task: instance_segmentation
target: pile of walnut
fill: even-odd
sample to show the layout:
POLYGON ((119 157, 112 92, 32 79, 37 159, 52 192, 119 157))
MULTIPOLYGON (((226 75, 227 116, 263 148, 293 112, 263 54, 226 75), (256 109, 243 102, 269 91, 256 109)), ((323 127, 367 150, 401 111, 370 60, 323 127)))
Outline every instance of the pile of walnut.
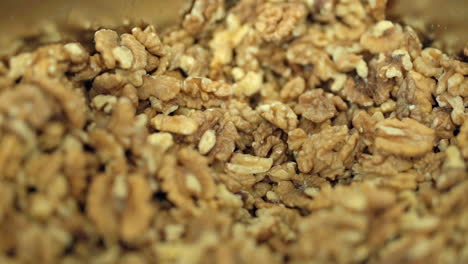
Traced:
POLYGON ((78 43, 54 44, 11 56, 0 62, 0 263, 175 263, 181 264, 222 263, 468 263, 468 113, 468 63, 445 56, 437 49, 424 47, 413 29, 385 20, 385 0, 319 0, 289 1, 243 0, 232 7, 220 0, 196 0, 192 8, 183 18, 179 27, 157 32, 151 26, 119 35, 115 31, 104 29, 95 32, 92 51, 78 43))

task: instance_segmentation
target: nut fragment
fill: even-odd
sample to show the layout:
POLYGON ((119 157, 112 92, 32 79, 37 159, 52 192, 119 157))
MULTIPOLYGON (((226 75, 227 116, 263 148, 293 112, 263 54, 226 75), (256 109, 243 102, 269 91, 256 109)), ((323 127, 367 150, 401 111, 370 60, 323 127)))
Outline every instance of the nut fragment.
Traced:
POLYGON ((267 172, 271 168, 273 163, 273 159, 269 158, 263 158, 250 155, 246 154, 241 154, 237 153, 232 156, 230 163, 227 163, 226 166, 227 170, 237 173, 242 174, 251 174, 267 172))
POLYGON ((260 13, 258 16, 255 26, 258 31, 263 37, 266 41, 279 41, 291 34, 291 33, 298 23, 305 15, 305 8, 301 4, 295 3, 268 3, 261 7, 260 8, 260 13))
POLYGON ((304 91, 305 89, 305 81, 304 79, 300 77, 296 77, 285 84, 280 93, 280 97, 284 100, 293 100, 300 96, 304 91))
POLYGON ((215 146, 216 142, 216 135, 214 130, 207 130, 202 136, 199 143, 198 148, 201 154, 206 154, 211 151, 211 149, 215 146))
POLYGON ((194 133, 198 128, 198 123, 194 119, 184 116, 176 116, 156 115, 151 121, 151 122, 155 128, 161 131, 168 132, 185 135, 189 135, 194 133))
POLYGON ((307 92, 303 94, 299 97, 299 103, 294 109, 296 113, 301 115, 305 118, 317 123, 319 123, 331 118, 337 113, 336 109, 333 103, 325 95, 323 89, 314 89, 313 91, 307 92))
POLYGON ((139 42, 137 41, 133 35, 127 34, 123 34, 121 37, 121 44, 126 47, 130 50, 133 56, 133 64, 132 69, 134 70, 138 70, 143 69, 146 67, 147 63, 147 59, 148 55, 146 51, 144 46, 139 42))
POLYGON ((179 93, 182 87, 182 82, 175 78, 168 76, 144 76, 144 80, 143 85, 140 89, 139 93, 141 99, 147 98, 150 96, 154 96, 159 99, 163 101, 168 101, 175 98, 179 93))
POLYGON ((95 32, 94 38, 96 45, 96 50, 100 52, 104 61, 105 66, 110 69, 115 68, 116 62, 112 50, 118 46, 118 36, 116 32, 111 30, 103 29, 95 32))
POLYGON ((79 63, 83 63, 87 61, 89 57, 88 53, 80 43, 69 43, 64 45, 64 49, 69 55, 72 62, 77 64, 79 63))
POLYGON ((394 119, 387 119, 379 122, 376 126, 377 129, 375 143, 376 147, 386 152, 407 157, 413 157, 420 156, 427 153, 433 149, 433 142, 435 138, 435 134, 433 130, 410 118, 405 118, 401 121, 394 119))
POLYGON ((275 102, 268 105, 263 105, 258 108, 261 116, 267 120, 285 131, 289 131, 296 128, 298 123, 298 120, 296 115, 289 106, 283 104, 279 102, 275 102))
POLYGON ((132 67, 133 61, 133 55, 131 51, 131 50, 124 46, 120 46, 115 48, 112 50, 112 53, 116 61, 119 62, 120 67, 124 69, 128 69, 132 67))
POLYGON ((376 53, 395 50, 400 46, 404 38, 404 35, 400 26, 399 25, 395 25, 391 22, 387 20, 383 20, 379 22, 361 37, 360 42, 363 47, 374 53, 376 53))

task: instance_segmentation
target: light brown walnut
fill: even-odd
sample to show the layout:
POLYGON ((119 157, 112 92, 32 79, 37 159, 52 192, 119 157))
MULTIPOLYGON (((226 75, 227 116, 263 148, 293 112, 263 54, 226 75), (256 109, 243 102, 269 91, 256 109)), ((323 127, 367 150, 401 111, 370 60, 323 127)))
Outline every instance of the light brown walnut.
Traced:
POLYGON ((266 41, 279 41, 289 36, 300 21, 306 14, 304 6, 298 3, 267 3, 259 7, 258 14, 259 12, 255 25, 256 29, 266 41))
POLYGON ((393 119, 386 119, 376 124, 376 133, 375 146, 379 149, 385 152, 406 157, 414 157, 423 155, 432 150, 433 146, 433 142, 435 138, 435 134, 433 129, 427 127, 413 119, 405 118, 403 120, 393 119))

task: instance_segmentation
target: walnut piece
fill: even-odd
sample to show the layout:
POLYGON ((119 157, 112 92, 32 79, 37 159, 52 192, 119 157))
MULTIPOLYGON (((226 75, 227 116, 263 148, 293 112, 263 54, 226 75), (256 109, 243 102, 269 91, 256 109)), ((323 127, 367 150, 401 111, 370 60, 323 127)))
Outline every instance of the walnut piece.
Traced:
POLYGON ((298 121, 297 117, 290 107, 279 102, 274 102, 271 104, 258 106, 257 110, 259 111, 261 116, 273 124, 286 131, 289 131, 294 129, 297 127, 298 121))
POLYGON ((322 89, 315 89, 305 93, 300 96, 297 104, 294 109, 296 113, 301 115, 305 118, 314 122, 320 123, 335 116, 337 112, 335 107, 331 100, 327 97, 331 94, 325 94, 322 89))
POLYGON ((267 3, 260 7, 259 12, 255 26, 258 31, 266 41, 279 41, 289 36, 299 22, 306 14, 304 6, 298 3, 267 3))
POLYGON ((207 130, 202 136, 198 145, 198 148, 201 154, 206 154, 212 150, 216 143, 216 134, 214 130, 207 130))
POLYGON ((230 171, 241 174, 251 174, 267 172, 271 168, 273 163, 273 159, 269 158, 263 158, 250 155, 246 154, 242 154, 236 153, 232 157, 229 163, 226 164, 226 168, 230 171))
POLYGON ((154 96, 159 99, 163 101, 168 101, 174 99, 179 93, 182 88, 182 81, 179 80, 173 77, 167 76, 150 76, 148 75, 143 77, 143 84, 139 91, 139 97, 142 99, 148 98, 150 96, 154 96))
POLYGON ((198 128, 198 123, 193 119, 189 117, 178 115, 180 116, 176 116, 156 115, 151 121, 152 125, 157 129, 161 131, 168 132, 185 135, 189 135, 194 133, 198 128))
POLYGON ((295 77, 286 83, 283 87, 280 93, 280 95, 281 99, 286 101, 293 100, 300 96, 304 91, 306 87, 306 85, 305 80, 301 77, 295 77))
POLYGON ((429 128, 414 120, 409 118, 405 118, 401 121, 397 119, 386 119, 376 124, 376 133, 375 146, 379 149, 386 152, 407 157, 414 157, 423 155, 432 150, 435 137, 434 129, 429 128))
POLYGON ((382 20, 374 26, 367 32, 363 34, 360 40, 360 44, 371 52, 376 53, 395 50, 400 46, 404 38, 404 34, 403 33, 400 25, 395 25, 391 22, 387 20, 382 20))
POLYGON ((115 48, 111 51, 115 59, 119 64, 122 69, 129 69, 132 67, 134 58, 131 50, 124 46, 120 46, 115 48))
POLYGON ((107 68, 112 69, 116 67, 116 61, 113 54, 113 49, 118 46, 118 36, 116 32, 111 30, 103 29, 96 32, 94 36, 94 40, 96 44, 96 50, 100 52, 103 58, 104 64, 107 68))

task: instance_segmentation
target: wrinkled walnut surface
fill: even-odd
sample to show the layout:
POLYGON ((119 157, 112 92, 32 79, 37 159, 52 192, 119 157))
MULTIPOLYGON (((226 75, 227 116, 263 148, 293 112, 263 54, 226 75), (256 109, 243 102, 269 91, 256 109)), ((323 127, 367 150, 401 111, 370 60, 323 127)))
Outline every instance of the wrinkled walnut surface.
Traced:
POLYGON ((190 264, 213 263, 282 263, 295 264, 318 263, 468 263, 468 121, 468 63, 451 57, 432 47, 424 47, 413 29, 385 20, 386 0, 314 0, 294 1, 240 0, 234 6, 224 0, 195 0, 177 27, 157 31, 151 26, 118 33, 110 29, 102 29, 94 33, 94 43, 63 43, 42 46, 32 51, 12 54, 0 62, 0 263, 169 263, 190 264))

